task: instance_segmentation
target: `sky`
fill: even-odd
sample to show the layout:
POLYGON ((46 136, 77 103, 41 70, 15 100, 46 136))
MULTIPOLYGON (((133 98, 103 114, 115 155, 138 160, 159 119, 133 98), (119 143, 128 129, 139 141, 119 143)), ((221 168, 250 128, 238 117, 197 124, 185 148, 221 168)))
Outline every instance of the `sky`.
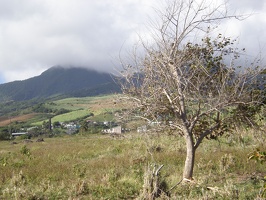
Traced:
MULTIPOLYGON (((123 52, 128 50, 135 44, 138 39, 138 35, 142 34, 146 26, 152 15, 156 0, 43 0, 0 0, 0 83, 10 82, 16 80, 23 80, 40 74, 44 71, 53 66, 59 65, 66 66, 79 66, 86 67, 102 71, 111 72, 115 70, 119 55, 123 55, 123 52)), ((225 34, 236 37, 239 36, 239 43, 247 49, 250 56, 254 56, 258 55, 259 51, 265 51, 266 45, 266 0, 228 0, 230 10, 235 10, 240 13, 253 13, 250 17, 243 21, 231 20, 222 25, 225 34)))

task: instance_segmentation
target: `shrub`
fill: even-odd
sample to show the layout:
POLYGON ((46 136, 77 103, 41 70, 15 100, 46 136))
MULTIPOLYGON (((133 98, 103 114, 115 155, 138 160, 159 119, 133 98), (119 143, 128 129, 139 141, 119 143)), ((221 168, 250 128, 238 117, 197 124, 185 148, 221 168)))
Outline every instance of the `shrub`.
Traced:
POLYGON ((0 141, 3 140, 9 140, 10 139, 10 135, 8 131, 7 131, 4 130, 0 132, 0 141))
POLYGON ((31 156, 31 153, 29 147, 28 149, 26 145, 25 145, 21 147, 20 153, 29 157, 31 156))

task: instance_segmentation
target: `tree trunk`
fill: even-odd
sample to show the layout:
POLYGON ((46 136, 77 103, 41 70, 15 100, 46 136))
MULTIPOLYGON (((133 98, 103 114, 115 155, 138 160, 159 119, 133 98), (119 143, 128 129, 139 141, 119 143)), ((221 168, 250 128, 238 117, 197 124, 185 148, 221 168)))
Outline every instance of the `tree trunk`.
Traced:
POLYGON ((184 169, 183 174, 183 178, 191 180, 193 175, 194 164, 195 156, 195 151, 193 139, 191 135, 190 134, 186 134, 188 135, 185 135, 186 144, 187 152, 184 169))

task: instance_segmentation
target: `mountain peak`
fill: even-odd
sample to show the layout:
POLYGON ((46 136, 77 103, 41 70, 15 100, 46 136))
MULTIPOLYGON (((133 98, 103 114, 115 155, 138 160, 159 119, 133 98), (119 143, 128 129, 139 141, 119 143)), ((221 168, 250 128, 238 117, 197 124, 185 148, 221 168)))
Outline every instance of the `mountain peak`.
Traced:
POLYGON ((13 100, 18 101, 34 99, 39 98, 48 98, 52 96, 59 95, 72 96, 70 95, 81 96, 90 96, 100 94, 105 94, 119 91, 118 86, 114 83, 112 75, 108 73, 101 73, 94 70, 90 70, 85 68, 79 67, 70 67, 54 66, 45 71, 40 75, 29 79, 17 82, 16 81, 0 85, 0 100, 13 100))

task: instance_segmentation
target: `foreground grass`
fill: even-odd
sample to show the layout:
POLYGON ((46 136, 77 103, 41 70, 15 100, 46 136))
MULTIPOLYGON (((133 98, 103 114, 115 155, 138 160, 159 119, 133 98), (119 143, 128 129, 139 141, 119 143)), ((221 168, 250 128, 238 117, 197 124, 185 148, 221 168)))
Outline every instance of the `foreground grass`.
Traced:
MULTIPOLYGON (((123 138, 112 138, 107 135, 69 136, 54 138, 47 138, 41 143, 34 142, 25 144, 22 140, 13 145, 8 142, 0 142, 0 199, 136 199, 142 190, 144 173, 147 166, 155 163, 164 165, 161 171, 162 179, 165 183, 167 191, 180 181, 185 157, 185 151, 182 138, 175 136, 160 136, 156 135, 150 136, 127 133, 123 138)), ((247 161, 247 155, 256 148, 266 151, 263 135, 256 139, 251 132, 230 137, 224 137, 217 141, 205 141, 197 151, 194 178, 194 182, 187 184, 179 184, 170 191, 170 199, 254 199, 258 197, 263 183, 263 178, 266 174, 265 165, 251 161, 247 161)))

